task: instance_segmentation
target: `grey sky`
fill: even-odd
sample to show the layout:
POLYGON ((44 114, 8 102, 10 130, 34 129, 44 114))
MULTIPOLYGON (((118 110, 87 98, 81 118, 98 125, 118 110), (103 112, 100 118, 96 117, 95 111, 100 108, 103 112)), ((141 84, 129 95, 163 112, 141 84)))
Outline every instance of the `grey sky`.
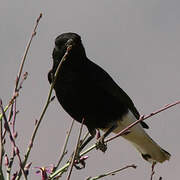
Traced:
MULTIPOLYGON (((81 0, 71 1, 64 0, 44 1, 42 0, 20 1, 1 0, 0 11, 0 50, 1 54, 0 69, 0 80, 1 84, 0 95, 5 105, 11 96, 19 64, 34 24, 35 20, 41 11, 43 13, 43 17, 38 28, 38 31, 28 55, 24 71, 28 71, 29 75, 23 86, 23 89, 18 100, 18 108, 20 112, 17 119, 18 139, 18 143, 24 153, 34 126, 34 122, 39 116, 45 102, 49 88, 47 78, 47 74, 52 64, 51 54, 54 44, 55 37, 63 32, 76 32, 81 35, 86 51, 88 57, 108 71, 113 78, 132 98, 137 107, 142 114, 147 114, 157 109, 166 104, 180 99, 180 85, 179 81, 180 73, 180 20, 180 1, 176 0, 154 0, 150 1, 138 0, 122 0, 118 1, 112 0, 94 1, 96 0, 86 1, 81 0)), ((94 151, 90 153, 86 169, 79 171, 74 170, 72 179, 85 179, 85 177, 98 175, 106 171, 113 170, 126 165, 134 163, 139 166, 136 170, 130 169, 109 178, 103 178, 112 180, 121 179, 150 179, 150 165, 142 159, 142 158, 130 144, 121 138, 120 138, 109 144, 108 151, 104 154, 98 151, 94 151)), ((64 141, 65 133, 71 122, 71 118, 65 113, 56 100, 49 107, 39 131, 30 159, 33 163, 33 166, 45 166, 56 162, 59 153, 64 141)), ((179 180, 180 145, 179 140, 179 129, 180 107, 177 106, 146 121, 151 128, 148 131, 157 142, 164 148, 172 154, 171 160, 162 164, 157 165, 155 179, 161 176, 165 179, 179 180)), ((70 154, 75 145, 79 124, 76 123, 71 140, 71 144, 68 148, 70 154)), ((35 170, 33 170, 31 179, 40 179, 40 177, 35 175, 35 170)))

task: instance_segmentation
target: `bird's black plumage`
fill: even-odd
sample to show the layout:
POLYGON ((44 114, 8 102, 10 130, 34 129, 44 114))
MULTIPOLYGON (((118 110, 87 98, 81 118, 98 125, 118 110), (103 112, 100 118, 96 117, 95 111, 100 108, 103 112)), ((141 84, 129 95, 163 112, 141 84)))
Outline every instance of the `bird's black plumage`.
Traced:
MULTIPOLYGON (((79 35, 75 33, 64 33, 57 37, 55 41, 55 45, 52 56, 53 58, 53 66, 48 75, 48 79, 50 83, 52 82, 54 75, 59 64, 66 51, 68 41, 71 40, 72 48, 69 52, 66 60, 63 62, 56 80, 54 88, 58 100, 67 113, 78 122, 81 122, 84 117, 84 123, 87 127, 91 135, 81 147, 82 148, 93 138, 97 129, 102 129, 106 131, 100 140, 103 140, 109 133, 113 132, 117 133, 138 119, 139 119, 140 115, 129 96, 117 85, 107 72, 87 58, 86 54, 79 35)), ((150 162, 161 162, 161 163, 170 158, 170 154, 164 150, 156 143, 152 139, 144 130, 143 128, 148 128, 148 124, 142 122, 131 128, 130 133, 123 136, 127 140, 132 143, 141 154, 144 159, 150 162)), ((99 148, 103 151, 105 151, 104 145, 99 148)))
MULTIPOLYGON (((68 114, 77 121, 81 122, 83 117, 85 119, 84 123, 88 128, 90 132, 97 128, 106 128, 110 123, 119 119, 125 114, 127 113, 129 108, 133 113, 138 120, 139 114, 132 101, 129 97, 113 80, 106 71, 88 59, 86 55, 85 50, 82 44, 80 36, 74 33, 64 33, 57 37, 55 41, 55 47, 53 51, 53 69, 49 72, 48 77, 50 83, 58 65, 66 50, 66 42, 70 39, 72 39, 74 44, 71 50, 67 59, 63 64, 58 77, 54 88, 59 102, 68 114)), ((143 122, 141 123, 144 128, 148 128, 148 126, 143 122)))

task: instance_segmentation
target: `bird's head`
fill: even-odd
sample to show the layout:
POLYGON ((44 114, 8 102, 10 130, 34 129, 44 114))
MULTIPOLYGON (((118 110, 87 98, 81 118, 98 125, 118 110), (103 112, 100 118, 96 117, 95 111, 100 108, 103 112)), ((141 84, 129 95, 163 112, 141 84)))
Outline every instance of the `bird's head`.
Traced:
POLYGON ((59 63, 62 58, 64 55, 66 51, 67 47, 69 43, 72 45, 72 48, 70 52, 69 53, 68 58, 74 61, 78 61, 80 59, 85 57, 85 51, 81 41, 81 37, 78 34, 69 32, 70 33, 64 33, 58 36, 55 40, 55 46, 52 55, 54 62, 55 63, 59 63))
POLYGON ((59 64, 67 49, 68 45, 72 45, 72 47, 70 51, 68 52, 68 56, 64 63, 65 63, 69 66, 76 68, 81 66, 86 58, 86 53, 81 41, 81 37, 78 34, 70 32, 68 33, 64 33, 58 36, 55 40, 55 46, 53 50, 52 56, 53 60, 53 66, 51 70, 49 71, 48 76, 49 82, 51 83, 55 72, 59 64))

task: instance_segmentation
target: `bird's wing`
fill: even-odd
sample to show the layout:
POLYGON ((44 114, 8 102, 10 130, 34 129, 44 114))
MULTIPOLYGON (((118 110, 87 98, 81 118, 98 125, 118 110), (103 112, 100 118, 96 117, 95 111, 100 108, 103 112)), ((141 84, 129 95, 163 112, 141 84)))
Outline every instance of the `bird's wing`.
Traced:
MULTIPOLYGON (((91 61, 89 61, 88 59, 86 68, 90 69, 87 71, 92 73, 88 74, 88 77, 93 80, 94 83, 95 81, 96 86, 98 86, 102 88, 105 91, 112 96, 113 96, 118 99, 119 99, 120 102, 127 105, 127 106, 138 120, 140 116, 140 115, 138 111, 134 105, 134 104, 130 98, 115 82, 106 71, 102 69, 102 68, 91 61)), ((140 122, 142 126, 142 127, 147 129, 149 128, 147 124, 144 122, 140 122)))

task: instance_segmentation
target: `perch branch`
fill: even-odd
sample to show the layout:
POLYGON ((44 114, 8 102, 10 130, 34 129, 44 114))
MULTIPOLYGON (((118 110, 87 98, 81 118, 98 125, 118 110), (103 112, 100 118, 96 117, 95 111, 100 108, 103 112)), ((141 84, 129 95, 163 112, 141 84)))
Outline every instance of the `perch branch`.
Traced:
MULTIPOLYGON (((139 120, 138 120, 131 124, 116 135, 111 138, 110 138, 106 140, 105 139, 105 143, 109 142, 122 135, 126 132, 131 128, 140 122, 153 116, 174 106, 180 104, 180 101, 176 101, 176 102, 166 105, 158 110, 149 114, 150 115, 146 115, 140 116, 139 120)), ((63 167, 59 169, 55 172, 49 176, 49 179, 51 179, 55 177, 59 174, 63 172, 69 167, 70 163, 68 161, 63 167)), ((96 144, 93 145, 81 153, 80 152, 80 157, 84 156, 86 154, 96 148, 96 144)))

